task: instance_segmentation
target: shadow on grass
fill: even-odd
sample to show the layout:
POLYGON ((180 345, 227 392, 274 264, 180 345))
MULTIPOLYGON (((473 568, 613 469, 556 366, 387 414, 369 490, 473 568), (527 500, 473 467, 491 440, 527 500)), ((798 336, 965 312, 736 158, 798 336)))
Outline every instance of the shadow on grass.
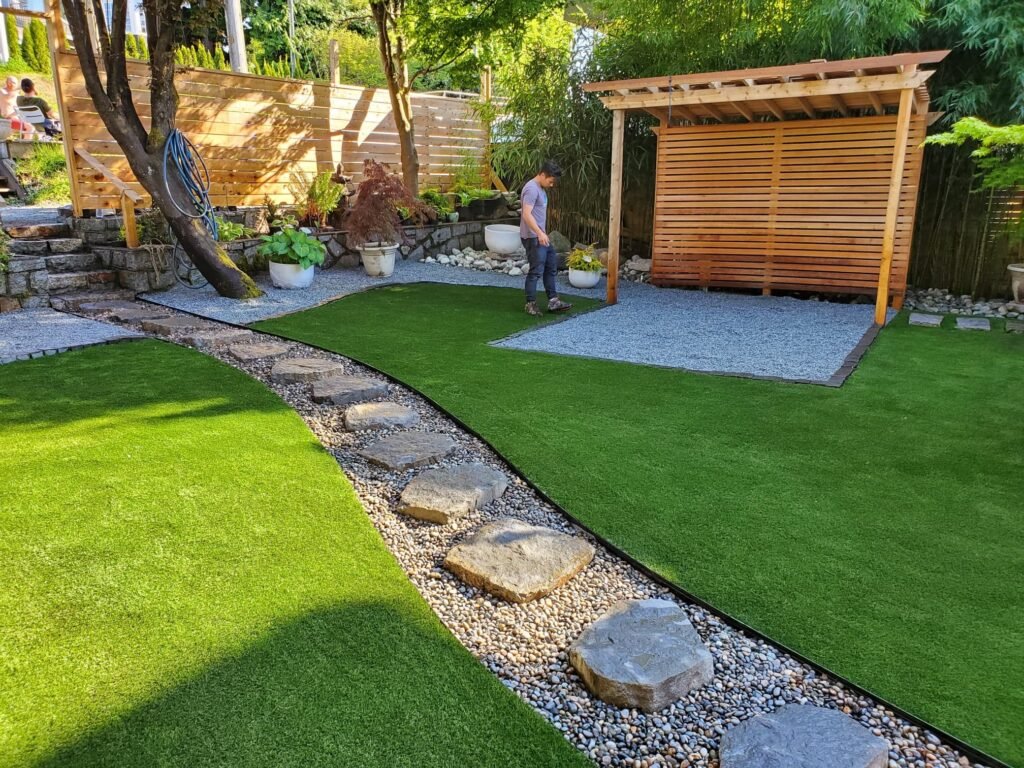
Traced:
POLYGON ((363 766, 483 766, 576 764, 571 746, 506 691, 471 659, 425 611, 410 611, 397 604, 366 602, 313 612, 277 629, 252 647, 226 659, 109 724, 35 763, 37 768, 157 766, 363 766))

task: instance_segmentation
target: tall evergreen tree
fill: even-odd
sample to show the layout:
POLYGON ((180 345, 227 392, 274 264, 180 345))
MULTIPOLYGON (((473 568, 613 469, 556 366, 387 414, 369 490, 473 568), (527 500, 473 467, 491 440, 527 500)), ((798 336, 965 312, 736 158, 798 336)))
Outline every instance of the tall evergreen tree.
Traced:
POLYGON ((21 47, 16 18, 8 14, 4 14, 4 20, 10 58, 8 63, 15 68, 22 67, 25 63, 21 51, 21 47))

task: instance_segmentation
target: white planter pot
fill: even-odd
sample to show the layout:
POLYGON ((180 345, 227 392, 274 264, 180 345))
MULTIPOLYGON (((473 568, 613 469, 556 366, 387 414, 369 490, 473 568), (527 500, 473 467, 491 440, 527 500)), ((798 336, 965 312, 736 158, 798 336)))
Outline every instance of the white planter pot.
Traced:
POLYGON ((1008 264, 1007 269, 1010 274, 1011 280, 1012 295, 1015 301, 1019 303, 1024 303, 1024 263, 1008 264))
POLYGON ((398 245, 389 243, 380 244, 368 243, 358 249, 361 253, 363 265, 367 275, 375 277, 388 277, 393 273, 398 245))
POLYGON ((301 289, 310 287, 314 277, 314 267, 310 266, 304 269, 300 265, 292 263, 281 263, 269 262, 270 277, 273 285, 278 288, 287 289, 301 289))
POLYGON ((595 287, 600 282, 601 275, 601 271, 588 271, 568 269, 568 277, 570 284, 574 287, 583 289, 595 287))
POLYGON ((522 246, 519 227, 513 225, 500 224, 485 226, 485 242, 488 249, 496 253, 506 255, 516 253, 522 246))

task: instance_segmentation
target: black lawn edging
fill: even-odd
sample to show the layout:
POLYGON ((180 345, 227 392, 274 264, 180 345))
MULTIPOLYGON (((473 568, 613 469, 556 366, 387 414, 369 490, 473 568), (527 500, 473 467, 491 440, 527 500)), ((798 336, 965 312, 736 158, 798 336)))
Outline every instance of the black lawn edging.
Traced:
MULTIPOLYGON (((831 677, 852 691, 874 700, 904 720, 934 733, 945 743, 958 749, 974 762, 994 768, 1015 768, 1010 765, 965 742, 838 673, 800 653, 720 609, 656 572, 593 530, 553 499, 505 457, 489 440, 433 399, 400 379, 356 357, 345 355, 318 345, 243 324, 217 320, 197 313, 164 306, 140 297, 136 298, 141 301, 239 329, 252 331, 351 360, 378 374, 392 383, 411 391, 449 419, 462 430, 479 441, 495 454, 510 472, 521 480, 546 503, 595 540, 604 548, 677 597, 700 606, 716 616, 726 624, 752 637, 764 641, 817 671, 831 677)), ((877 325, 872 325, 833 378, 846 371, 839 383, 825 385, 839 387, 853 371, 868 348, 881 330, 877 325)), ((816 384, 820 386, 823 382, 796 381, 791 379, 776 379, 789 383, 816 384)), ((740 376, 742 378, 768 379, 768 377, 740 376)), ((355 294, 349 294, 334 300, 341 300, 355 294)), ((706 372, 688 371, 699 375, 706 372)), ((713 373, 709 375, 735 375, 713 373)))

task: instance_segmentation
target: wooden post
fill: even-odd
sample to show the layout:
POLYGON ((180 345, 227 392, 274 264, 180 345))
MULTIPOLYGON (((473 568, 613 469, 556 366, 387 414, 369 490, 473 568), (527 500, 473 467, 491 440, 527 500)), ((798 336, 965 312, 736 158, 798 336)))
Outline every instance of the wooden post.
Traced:
POLYGON ((901 91, 895 138, 886 212, 874 318, 876 324, 882 326, 885 322, 887 309, 891 269, 898 218, 907 145, 909 134, 911 111, 913 103, 913 89, 908 88, 901 91))
POLYGON ((73 213, 77 218, 82 216, 81 193, 70 129, 68 125, 70 115, 65 106, 60 67, 60 57, 66 46, 60 0, 45 0, 48 17, 45 22, 50 53, 51 67, 57 112, 63 122, 62 141, 70 185, 73 213))
POLYGON ((139 238, 134 205, 133 201, 123 191, 120 198, 123 221, 125 232, 125 239, 127 247, 131 248, 135 248, 139 246, 139 238))
POLYGON ((330 83, 333 85, 340 85, 340 57, 339 44, 336 39, 329 40, 329 63, 330 83))
POLYGON ((609 208, 608 248, 607 267, 607 304, 617 304, 617 287, 619 268, 623 171, 623 149, 625 114, 623 110, 617 109, 613 111, 611 169, 609 208))
POLYGON ((240 0, 225 0, 225 16, 231 69, 235 72, 248 73, 247 55, 243 22, 240 0))

